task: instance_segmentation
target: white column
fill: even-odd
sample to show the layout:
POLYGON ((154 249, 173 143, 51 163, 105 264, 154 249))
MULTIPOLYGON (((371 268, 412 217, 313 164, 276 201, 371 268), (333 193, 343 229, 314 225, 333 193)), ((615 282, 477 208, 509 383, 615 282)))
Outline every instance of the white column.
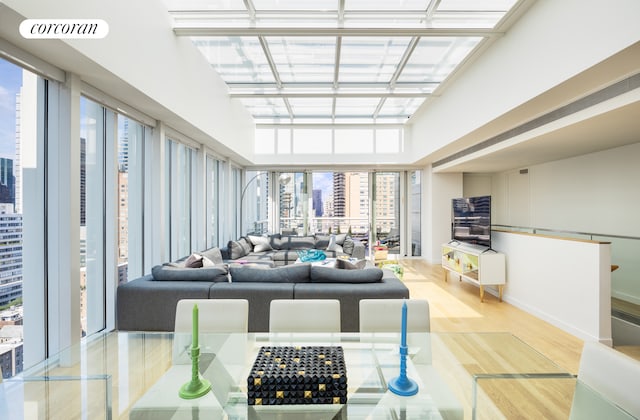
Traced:
POLYGON ((441 257, 441 245, 449 241, 451 233, 451 199, 462 196, 463 180, 462 173, 434 173, 430 165, 423 170, 422 218, 423 222, 422 235, 423 257, 432 264, 439 264, 441 257))
MULTIPOLYGON (((118 230, 119 226, 118 214, 119 200, 118 157, 118 137, 117 117, 114 112, 107 110, 106 120, 105 157, 104 161, 105 169, 105 206, 104 210, 105 230, 104 234, 105 252, 104 269, 105 277, 104 300, 106 308, 106 314, 105 325, 107 330, 115 329, 115 322, 116 304, 115 300, 118 283, 118 268, 119 246, 118 242, 119 234, 118 230)), ((101 295, 101 291, 95 295, 101 295)))
POLYGON ((150 273, 153 266, 168 261, 168 232, 166 232, 166 219, 169 210, 166 206, 166 197, 168 193, 165 187, 165 164, 166 144, 165 125, 159 120, 151 132, 150 139, 145 139, 144 196, 144 233, 145 253, 144 274, 150 273))
MULTIPOLYGON (((21 157, 23 192, 23 285, 24 319, 26 327, 23 331, 24 336, 23 357, 24 369, 46 358, 46 313, 47 307, 44 292, 46 285, 46 263, 45 207, 45 155, 44 104, 45 82, 32 73, 24 71, 21 92, 20 127, 21 157)), ((57 83, 50 82, 51 89, 54 90, 57 83)))
POLYGON ((63 349, 78 343, 81 337, 80 310, 80 88, 81 81, 78 76, 68 73, 66 82, 57 89, 49 89, 49 101, 48 176, 48 267, 48 322, 49 354, 53 354, 63 349))

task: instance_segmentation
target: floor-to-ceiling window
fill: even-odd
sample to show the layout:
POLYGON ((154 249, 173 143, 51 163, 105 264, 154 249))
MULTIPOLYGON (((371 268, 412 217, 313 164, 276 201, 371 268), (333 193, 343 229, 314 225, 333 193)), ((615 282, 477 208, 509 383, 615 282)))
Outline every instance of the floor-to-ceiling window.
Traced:
POLYGON ((144 144, 146 140, 145 134, 147 129, 143 124, 122 115, 118 115, 118 159, 117 174, 118 192, 117 199, 118 249, 117 262, 118 280, 119 284, 143 275, 144 247, 143 214, 144 200, 144 144))
POLYGON ((43 266, 35 264, 25 265, 25 256, 42 256, 44 251, 42 238, 44 215, 44 171, 42 139, 37 136, 36 129, 44 105, 42 96, 44 81, 32 73, 0 58, 0 309, 2 342, 0 346, 0 366, 3 378, 11 377, 23 370, 24 334, 30 332, 43 333, 38 326, 43 324, 45 314, 41 302, 24 300, 24 290, 41 290, 43 285, 43 266))
POLYGON ((194 170, 195 150, 184 144, 168 139, 166 153, 165 170, 168 194, 166 194, 167 205, 169 210, 168 225, 170 236, 170 259, 174 260, 189 255, 192 247, 192 192, 194 176, 194 170))
POLYGON ((114 128, 115 114, 101 105, 83 96, 80 101, 80 171, 79 175, 80 181, 80 275, 81 323, 83 335, 96 332, 105 328, 105 314, 106 266, 105 243, 106 231, 105 220, 106 206, 105 165, 107 144, 114 144, 114 128))
POLYGON ((401 237, 400 230, 400 172, 374 172, 375 182, 375 191, 374 198, 375 220, 374 224, 376 233, 376 239, 388 247, 388 252, 392 254, 399 254, 401 237))
POLYGON ((206 246, 209 247, 219 246, 219 207, 220 175, 221 165, 219 160, 209 155, 206 159, 206 210, 206 246))
POLYGON ((369 224, 369 185, 367 172, 312 172, 311 177, 311 206, 310 219, 311 231, 317 233, 348 233, 352 236, 364 241, 368 240, 369 224))
POLYGON ((422 197, 421 190, 422 184, 421 180, 422 176, 422 171, 410 171, 408 187, 410 197, 409 202, 409 221, 411 236, 411 248, 407 255, 412 256, 421 256, 421 205, 422 197))
POLYGON ((247 171, 245 175, 247 180, 241 194, 242 228, 243 233, 256 235, 260 235, 268 232, 269 202, 269 173, 265 171, 247 171))

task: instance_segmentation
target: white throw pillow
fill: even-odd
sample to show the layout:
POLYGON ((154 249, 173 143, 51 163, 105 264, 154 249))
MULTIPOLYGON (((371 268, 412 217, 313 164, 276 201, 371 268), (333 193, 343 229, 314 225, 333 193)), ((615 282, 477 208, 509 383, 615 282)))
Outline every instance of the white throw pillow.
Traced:
POLYGON ((326 249, 326 250, 331 251, 336 251, 337 247, 336 236, 335 234, 331 234, 329 239, 329 243, 326 249))
POLYGON ((248 235, 249 240, 250 240, 254 247, 252 252, 259 252, 272 250, 272 248, 269 241, 269 238, 264 236, 258 236, 248 235))

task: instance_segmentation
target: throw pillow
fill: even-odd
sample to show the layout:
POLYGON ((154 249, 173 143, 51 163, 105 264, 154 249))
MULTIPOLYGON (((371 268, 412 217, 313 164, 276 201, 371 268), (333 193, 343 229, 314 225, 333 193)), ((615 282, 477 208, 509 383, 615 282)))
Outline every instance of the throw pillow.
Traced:
POLYGON ((239 242, 240 241, 229 241, 227 247, 229 251, 230 259, 234 259, 234 260, 242 257, 246 255, 246 254, 243 247, 239 242))
POLYGON ((363 269, 366 265, 366 260, 360 260, 353 262, 349 260, 343 258, 339 258, 337 259, 336 260, 336 268, 341 269, 363 269))
POLYGON ((214 247, 201 251, 200 253, 202 256, 207 258, 216 264, 221 264, 224 262, 220 248, 216 247, 214 247))
POLYGON ((273 249, 271 245, 268 237, 262 236, 258 236, 248 235, 249 240, 253 245, 253 252, 259 252, 268 251, 273 249))
POLYGON ((204 256, 202 256, 202 266, 203 268, 208 267, 213 267, 216 265, 213 261, 208 258, 204 256))
POLYGON ((184 264, 185 269, 186 268, 201 268, 203 265, 203 258, 201 255, 193 253, 187 259, 184 264))
POLYGON ((331 236, 330 234, 329 242, 326 248, 326 250, 333 251, 337 250, 336 249, 337 244, 336 239, 336 235, 332 234, 331 236))
POLYGON ((355 243, 351 237, 347 237, 344 242, 343 247, 343 252, 349 255, 352 255, 355 247, 355 243))
POLYGON ((336 242, 337 244, 342 246, 346 239, 347 235, 346 233, 344 234, 337 234, 336 237, 336 242))
POLYGON ((253 251, 253 246, 250 242, 248 238, 244 237, 241 237, 238 241, 238 242, 242 247, 244 251, 244 256, 248 255, 249 253, 253 251))

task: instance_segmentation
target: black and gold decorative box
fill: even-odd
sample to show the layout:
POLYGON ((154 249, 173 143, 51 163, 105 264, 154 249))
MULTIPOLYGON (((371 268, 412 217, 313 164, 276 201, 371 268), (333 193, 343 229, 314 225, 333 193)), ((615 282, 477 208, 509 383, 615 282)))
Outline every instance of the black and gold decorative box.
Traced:
POLYGON ((305 346, 299 347, 285 346, 277 347, 261 347, 247 380, 248 405, 321 404, 345 404, 347 400, 347 379, 344 359, 343 348, 338 346, 305 346))

